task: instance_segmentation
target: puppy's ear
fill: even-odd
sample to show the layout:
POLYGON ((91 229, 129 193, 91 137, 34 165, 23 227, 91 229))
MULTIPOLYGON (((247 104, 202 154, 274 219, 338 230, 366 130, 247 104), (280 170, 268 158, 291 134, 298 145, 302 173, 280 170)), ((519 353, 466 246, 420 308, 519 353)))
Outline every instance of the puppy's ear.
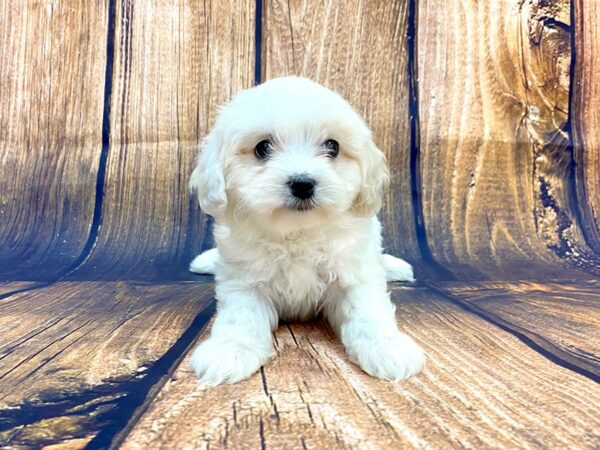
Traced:
POLYGON ((353 205, 353 211, 358 215, 362 217, 370 217, 376 215, 382 206, 383 193, 389 183, 389 172, 384 154, 375 144, 370 137, 363 147, 358 159, 361 168, 362 184, 358 194, 353 205))
POLYGON ((197 159, 197 164, 191 176, 189 184, 191 191, 197 193, 200 205, 204 212, 215 217, 220 216, 225 210, 227 203, 224 174, 220 156, 221 154, 222 140, 217 129, 213 129, 206 137, 203 142, 200 152, 197 159))

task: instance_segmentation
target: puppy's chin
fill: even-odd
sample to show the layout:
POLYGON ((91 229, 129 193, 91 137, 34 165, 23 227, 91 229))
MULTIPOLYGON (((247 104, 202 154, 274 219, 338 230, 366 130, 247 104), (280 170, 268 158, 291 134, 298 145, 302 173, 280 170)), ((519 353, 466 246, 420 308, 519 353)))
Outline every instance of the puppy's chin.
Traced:
POLYGON ((333 212, 323 207, 310 203, 300 202, 302 203, 285 204, 287 205, 274 209, 269 215, 260 215, 254 216, 252 220, 262 229, 269 234, 276 235, 285 235, 305 230, 321 227, 335 219, 333 212))

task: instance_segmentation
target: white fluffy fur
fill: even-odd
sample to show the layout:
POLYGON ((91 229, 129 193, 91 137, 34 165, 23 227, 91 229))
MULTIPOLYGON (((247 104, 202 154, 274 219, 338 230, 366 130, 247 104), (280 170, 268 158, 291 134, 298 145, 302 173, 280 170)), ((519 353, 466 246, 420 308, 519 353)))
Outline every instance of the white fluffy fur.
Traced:
POLYGON ((384 155, 373 142, 371 131, 361 118, 341 96, 309 80, 293 77, 272 80, 257 87, 240 92, 221 110, 213 129, 204 142, 189 186, 197 191, 202 210, 215 217, 214 235, 217 247, 198 256, 190 265, 190 270, 201 273, 214 273, 216 277, 217 315, 209 338, 194 351, 190 364, 203 383, 211 385, 236 382, 252 375, 273 356, 272 332, 281 320, 303 320, 322 314, 339 335, 351 359, 369 374, 383 379, 399 380, 418 373, 424 365, 424 353, 412 339, 398 330, 393 306, 385 280, 413 280, 412 267, 407 262, 382 253, 381 226, 376 216, 388 178, 384 155), (307 174, 317 181, 313 209, 302 211, 294 209, 288 184, 289 177, 307 174), (274 142, 270 157, 260 161, 254 154, 254 146, 264 138, 274 142), (328 139, 339 141, 340 153, 336 158, 328 157, 322 145, 328 139))
MULTIPOLYGON (((382 254, 382 262, 386 275, 386 281, 390 282, 401 281, 406 281, 411 282, 415 281, 412 266, 407 262, 401 259, 388 254, 382 254)), ((204 252, 196 257, 190 264, 189 269, 192 272, 201 274, 216 275, 216 268, 220 258, 217 247, 204 252)))

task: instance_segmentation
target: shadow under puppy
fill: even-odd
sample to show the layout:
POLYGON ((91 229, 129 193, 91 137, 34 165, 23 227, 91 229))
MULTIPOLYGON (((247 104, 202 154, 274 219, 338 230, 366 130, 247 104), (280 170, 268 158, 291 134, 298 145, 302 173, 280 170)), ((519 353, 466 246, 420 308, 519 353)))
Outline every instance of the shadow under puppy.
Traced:
POLYGON ((322 314, 338 334, 351 360, 372 376, 390 380, 404 379, 419 372, 423 368, 425 358, 422 350, 411 338, 399 331, 385 280, 413 280, 412 266, 402 260, 382 253, 381 225, 376 217, 389 176, 384 155, 373 142, 371 130, 345 99, 338 94, 309 80, 296 77, 283 77, 240 92, 220 110, 215 126, 204 141, 190 183, 191 188, 197 191, 201 208, 215 218, 214 235, 217 247, 198 256, 189 269, 199 273, 215 273, 216 280, 217 315, 209 338, 193 352, 190 365, 203 383, 211 385, 236 382, 252 375, 274 355, 272 333, 280 320, 302 320, 322 314))

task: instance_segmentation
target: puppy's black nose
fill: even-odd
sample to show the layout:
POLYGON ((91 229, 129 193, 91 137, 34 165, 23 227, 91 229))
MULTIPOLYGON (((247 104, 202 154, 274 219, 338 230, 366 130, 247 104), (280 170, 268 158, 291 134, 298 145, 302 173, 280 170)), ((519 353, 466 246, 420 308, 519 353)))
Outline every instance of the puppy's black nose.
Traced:
POLYGON ((290 178, 288 182, 292 195, 297 198, 302 200, 306 200, 311 198, 314 194, 316 182, 314 179, 306 175, 301 175, 290 178))

